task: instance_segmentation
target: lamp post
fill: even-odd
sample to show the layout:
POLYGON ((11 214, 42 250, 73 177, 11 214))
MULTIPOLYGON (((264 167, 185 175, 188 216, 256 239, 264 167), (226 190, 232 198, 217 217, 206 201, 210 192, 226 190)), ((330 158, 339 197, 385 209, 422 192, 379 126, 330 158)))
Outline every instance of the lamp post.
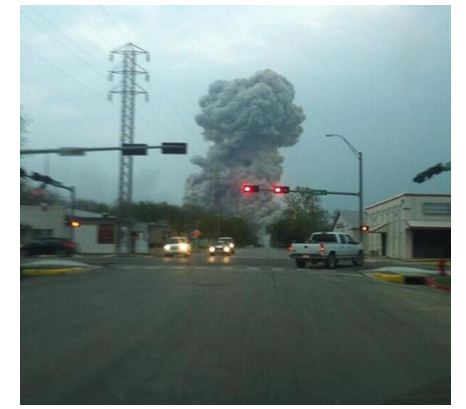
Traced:
POLYGON ((353 145, 350 144, 344 136, 337 134, 326 134, 325 137, 338 137, 342 139, 350 149, 357 158, 359 162, 359 189, 358 193, 359 203, 359 239, 362 244, 363 234, 361 227, 363 224, 363 187, 362 164, 362 152, 355 149, 353 145))

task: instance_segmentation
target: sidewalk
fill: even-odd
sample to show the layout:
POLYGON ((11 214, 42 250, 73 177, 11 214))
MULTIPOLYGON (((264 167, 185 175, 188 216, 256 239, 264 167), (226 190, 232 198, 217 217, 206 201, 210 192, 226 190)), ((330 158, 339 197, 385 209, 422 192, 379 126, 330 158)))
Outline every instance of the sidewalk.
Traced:
MULTIPOLYGON (((420 258, 414 259, 415 258, 409 259, 402 259, 392 258, 384 256, 367 256, 365 261, 383 263, 385 262, 390 263, 411 264, 415 264, 429 266, 437 266, 440 260, 439 258, 431 259, 418 259, 420 258)), ((445 259, 445 265, 449 270, 451 267, 451 259, 445 259)))

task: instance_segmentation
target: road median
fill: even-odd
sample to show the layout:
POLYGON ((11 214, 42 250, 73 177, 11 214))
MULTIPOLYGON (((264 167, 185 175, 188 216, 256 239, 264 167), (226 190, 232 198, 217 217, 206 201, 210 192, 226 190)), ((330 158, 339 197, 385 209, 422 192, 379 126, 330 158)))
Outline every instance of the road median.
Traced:
POLYGON ((432 288, 440 289, 446 291, 450 291, 450 275, 439 275, 438 273, 431 270, 424 270, 415 268, 411 268, 403 266, 391 266, 369 271, 364 271, 363 274, 369 277, 388 282, 393 283, 411 285, 426 285, 432 288))
POLYGON ((21 276, 35 276, 56 275, 74 273, 79 273, 85 271, 89 271, 98 267, 87 264, 74 261, 66 260, 40 260, 22 264, 20 266, 20 272, 21 276))

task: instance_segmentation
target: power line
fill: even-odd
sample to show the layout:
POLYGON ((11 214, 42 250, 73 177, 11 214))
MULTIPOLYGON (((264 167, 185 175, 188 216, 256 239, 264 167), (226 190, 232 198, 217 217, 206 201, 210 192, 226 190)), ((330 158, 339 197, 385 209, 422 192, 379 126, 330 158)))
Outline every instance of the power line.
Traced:
POLYGON ((52 39, 56 42, 70 51, 70 53, 80 60, 80 61, 84 63, 100 76, 103 74, 99 71, 92 65, 87 61, 82 58, 81 56, 76 54, 76 53, 69 49, 68 45, 55 37, 56 36, 52 36, 50 32, 46 30, 42 27, 33 19, 27 14, 24 15, 37 27, 46 34, 47 34, 48 37, 52 39))
POLYGON ((117 29, 124 37, 129 37, 127 33, 124 32, 111 15, 106 9, 103 5, 98 5, 99 8, 104 15, 117 29))
MULTIPOLYGON (((101 35, 99 29, 98 30, 94 24, 93 24, 89 18, 85 17, 86 18, 86 22, 87 24, 92 26, 93 30, 103 41, 106 45, 107 49, 110 49, 111 47, 109 40, 101 35)), ((71 6, 70 4, 69 8, 70 7, 78 18, 81 18, 81 14, 79 10, 83 6, 71 6)))
POLYGON ((67 35, 58 27, 53 23, 44 15, 36 10, 36 8, 32 8, 31 10, 36 14, 40 16, 43 20, 57 31, 68 41, 77 49, 84 55, 91 60, 98 66, 105 71, 107 70, 102 66, 101 65, 102 63, 96 60, 87 52, 82 49, 80 45, 79 45, 71 38, 67 35))
POLYGON ((96 95, 100 98, 105 98, 104 94, 100 94, 86 84, 79 80, 73 76, 67 73, 57 66, 49 61, 45 58, 39 54, 30 47, 24 43, 20 43, 21 46, 27 49, 33 54, 40 59, 46 63, 51 66, 63 75, 79 84, 84 87, 95 95, 96 95))

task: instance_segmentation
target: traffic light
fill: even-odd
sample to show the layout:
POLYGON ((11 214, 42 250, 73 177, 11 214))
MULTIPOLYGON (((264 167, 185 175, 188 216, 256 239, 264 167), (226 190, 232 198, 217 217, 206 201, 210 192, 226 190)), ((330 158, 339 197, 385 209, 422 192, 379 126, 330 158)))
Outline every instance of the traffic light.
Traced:
POLYGON ((33 172, 30 178, 36 181, 43 182, 41 183, 48 184, 57 185, 61 185, 61 183, 56 181, 50 177, 49 176, 40 174, 36 172, 33 172))
POLYGON ((31 176, 29 177, 32 179, 36 181, 44 182, 44 175, 40 174, 36 172, 33 172, 31 176))
POLYGON ((289 186, 274 186, 273 188, 273 192, 276 194, 288 194, 290 190, 289 186))
POLYGON ((360 230, 365 233, 369 232, 369 226, 367 225, 362 225, 361 227, 360 225, 360 230))
POLYGON ((443 171, 447 171, 451 170, 449 164, 445 165, 445 166, 440 163, 439 163, 434 166, 431 167, 415 176, 413 179, 414 182, 419 183, 423 183, 426 179, 430 179, 431 178, 435 175, 442 173, 443 171))
POLYGON ((259 187, 258 185, 254 185, 246 184, 247 185, 243 185, 242 190, 246 193, 255 193, 259 192, 259 187))
POLYGON ((186 154, 187 152, 187 144, 185 143, 162 143, 162 154, 186 154))
POLYGON ((81 226, 81 222, 79 220, 75 219, 70 219, 67 224, 68 224, 69 227, 75 228, 79 228, 81 226))

